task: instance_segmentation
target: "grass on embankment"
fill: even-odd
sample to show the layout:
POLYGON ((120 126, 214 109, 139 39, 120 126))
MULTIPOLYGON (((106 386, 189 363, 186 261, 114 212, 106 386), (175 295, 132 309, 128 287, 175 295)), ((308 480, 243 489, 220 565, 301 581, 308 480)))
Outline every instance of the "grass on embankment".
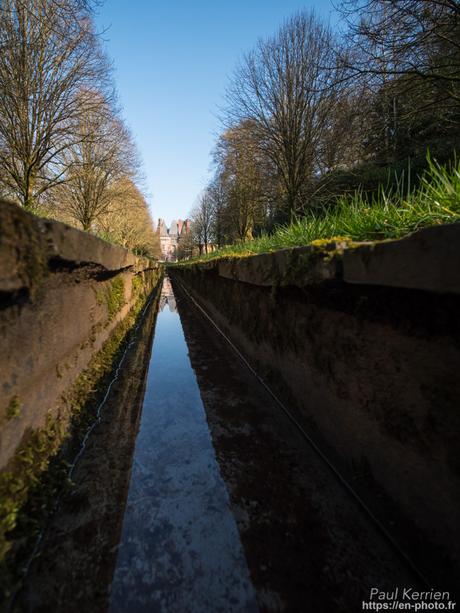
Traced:
POLYGON ((448 168, 428 159, 429 167, 417 189, 404 195, 402 187, 389 193, 382 189, 372 201, 366 201, 360 192, 351 197, 340 197, 335 206, 322 214, 311 212, 301 219, 287 226, 279 227, 272 235, 264 235, 252 241, 231 245, 210 254, 194 258, 193 262, 213 259, 224 256, 241 256, 277 250, 282 248, 307 245, 318 239, 327 239, 335 237, 347 238, 356 241, 371 241, 398 238, 423 227, 456 222, 460 222, 460 161, 448 168))

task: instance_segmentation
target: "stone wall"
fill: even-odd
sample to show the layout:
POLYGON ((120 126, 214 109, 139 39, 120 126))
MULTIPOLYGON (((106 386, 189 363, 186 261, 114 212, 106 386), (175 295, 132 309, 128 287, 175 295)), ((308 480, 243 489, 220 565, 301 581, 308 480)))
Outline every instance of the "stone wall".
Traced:
POLYGON ((147 259, 138 258, 125 250, 60 223, 38 218, 11 204, 2 202, 0 206, 0 335, 1 343, 0 376, 1 403, 0 410, 0 469, 5 467, 28 435, 57 420, 63 432, 74 410, 68 394, 90 362, 93 366, 99 353, 117 331, 119 341, 134 320, 133 312, 140 309, 159 282, 162 272, 159 265, 147 259))
POLYGON ((404 542, 422 568, 431 554, 438 579, 458 572, 460 555, 460 527, 457 518, 460 507, 460 449, 458 443, 460 428, 460 272, 460 225, 425 229, 404 239, 373 244, 320 241, 312 246, 243 258, 226 258, 204 263, 177 265, 169 269, 177 286, 187 289, 226 333, 348 479, 398 541, 404 542))

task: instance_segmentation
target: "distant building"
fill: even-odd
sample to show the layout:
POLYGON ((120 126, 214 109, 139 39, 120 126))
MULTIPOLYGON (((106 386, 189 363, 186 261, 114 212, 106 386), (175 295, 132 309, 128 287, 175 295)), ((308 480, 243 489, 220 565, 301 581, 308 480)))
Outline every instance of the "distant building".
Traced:
POLYGON ((181 239, 190 232, 190 220, 173 220, 168 229, 164 221, 161 217, 158 221, 157 232, 159 234, 162 257, 163 261, 177 261, 177 250, 181 239))

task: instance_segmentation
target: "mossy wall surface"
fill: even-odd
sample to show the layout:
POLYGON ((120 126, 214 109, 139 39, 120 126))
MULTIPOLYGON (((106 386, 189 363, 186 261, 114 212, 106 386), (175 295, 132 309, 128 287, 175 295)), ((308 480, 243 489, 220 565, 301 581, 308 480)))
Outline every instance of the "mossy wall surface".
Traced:
MULTIPOLYGON (((143 306, 134 326, 130 326, 130 315, 123 322, 94 363, 98 368, 87 368, 71 394, 80 407, 72 419, 71 433, 30 496, 15 529, 10 535, 20 543, 21 538, 31 534, 30 517, 40 518, 37 508, 56 488, 56 481, 60 481, 59 508, 51 517, 46 517, 46 532, 40 544, 40 555, 34 558, 16 601, 20 610, 48 610, 51 602, 56 610, 67 609, 70 602, 75 610, 107 611, 109 601, 109 590, 117 557, 130 478, 134 447, 140 420, 159 299, 159 292, 154 292, 147 305, 143 306), (120 364, 122 359, 122 367, 93 383, 102 365, 120 364), (77 456, 78 460, 71 474, 71 483, 64 482, 70 471, 64 460, 74 461, 77 456), (87 390, 95 388, 101 391, 87 396, 87 390), (111 359, 119 337, 124 338, 111 359), (80 453, 82 437, 85 437, 84 453, 80 453), (124 328, 130 330, 124 337, 124 328)), ((9 573, 10 585, 20 581, 21 560, 25 559, 26 547, 20 546, 8 554, 6 569, 9 573)), ((28 541, 33 541, 33 532, 28 541)))
POLYGON ((18 515, 28 496, 69 434, 71 423, 73 429, 84 427, 88 416, 81 411, 98 392, 98 388, 111 371, 125 339, 150 296, 158 289, 164 271, 156 262, 136 257, 124 250, 59 223, 41 220, 8 203, 0 203, 0 339, 2 349, 0 360, 0 530, 0 560, 12 546, 8 536, 17 524, 18 515))
MULTIPOLYGON (((310 269, 296 270, 296 285, 277 283, 285 256, 275 253, 225 264, 197 264, 172 267, 169 272, 178 288, 183 284, 237 346, 262 377, 266 379, 304 426, 330 454, 355 486, 375 491, 369 501, 378 515, 384 497, 395 511, 401 541, 414 529, 413 556, 426 556, 428 542, 439 554, 439 569, 448 573, 451 566, 460 567, 460 528, 456 518, 460 504, 460 454, 458 443, 460 428, 460 388, 457 381, 460 368, 460 296, 456 293, 429 291, 345 282, 339 268, 320 278, 310 269)), ((415 270, 417 266, 403 246, 399 267, 415 270)), ((434 265, 428 273, 435 276, 434 265)))

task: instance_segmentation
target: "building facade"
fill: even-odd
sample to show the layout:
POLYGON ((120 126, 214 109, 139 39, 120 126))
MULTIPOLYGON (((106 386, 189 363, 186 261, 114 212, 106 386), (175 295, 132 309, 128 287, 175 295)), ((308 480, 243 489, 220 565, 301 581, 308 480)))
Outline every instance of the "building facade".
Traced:
POLYGON ((159 235, 162 257, 162 261, 177 261, 177 252, 181 239, 190 233, 190 220, 173 220, 171 223, 169 229, 166 225, 164 220, 160 218, 158 221, 157 231, 159 235))

